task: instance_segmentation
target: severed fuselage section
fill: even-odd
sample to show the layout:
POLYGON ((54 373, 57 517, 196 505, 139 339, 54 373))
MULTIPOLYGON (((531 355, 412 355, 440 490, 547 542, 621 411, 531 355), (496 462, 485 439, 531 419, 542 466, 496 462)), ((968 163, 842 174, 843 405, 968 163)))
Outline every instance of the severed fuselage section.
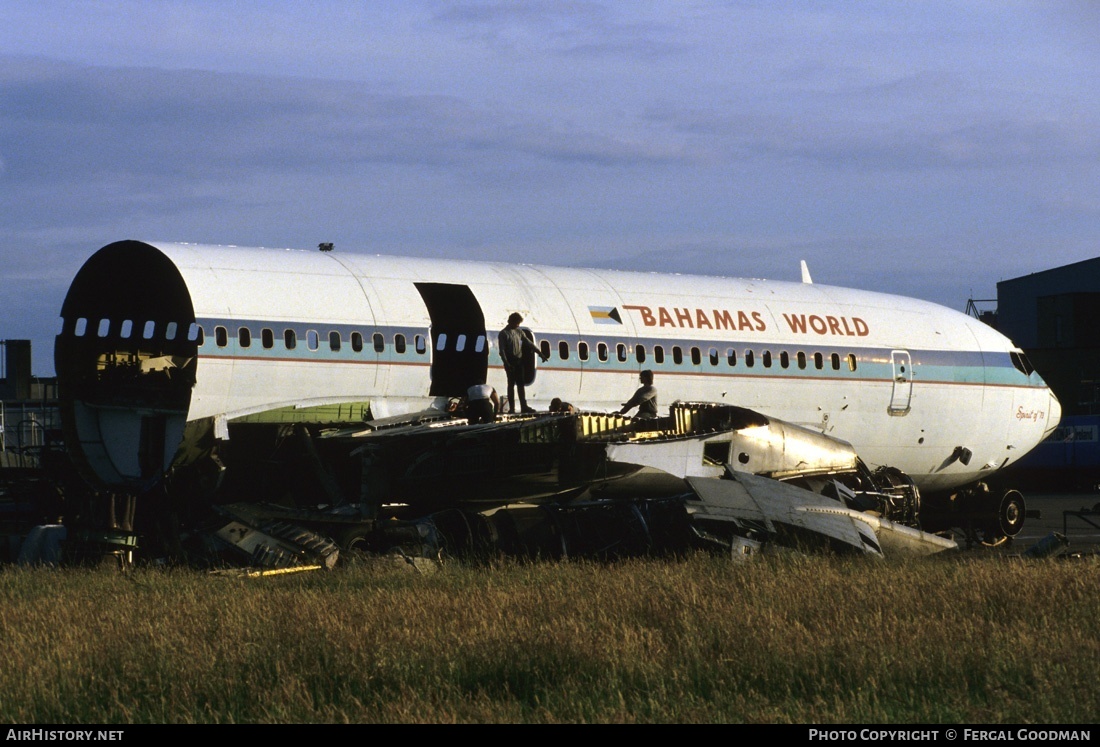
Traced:
POLYGON ((64 436, 76 467, 93 486, 109 481, 113 487, 125 486, 138 493, 160 478, 169 467, 183 438, 195 375, 196 357, 201 335, 184 281, 171 261, 138 242, 117 242, 102 249, 84 265, 72 283, 62 308, 63 326, 54 346, 64 436))

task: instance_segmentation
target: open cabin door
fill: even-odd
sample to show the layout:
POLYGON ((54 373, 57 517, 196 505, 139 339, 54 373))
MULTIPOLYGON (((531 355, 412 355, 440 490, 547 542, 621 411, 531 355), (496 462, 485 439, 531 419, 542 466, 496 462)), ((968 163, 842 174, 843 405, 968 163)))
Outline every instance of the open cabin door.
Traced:
POLYGON ((912 383, 912 369, 910 352, 902 350, 891 351, 893 378, 892 393, 888 412, 892 415, 904 415, 909 412, 911 403, 912 383))
POLYGON ((484 314, 469 287, 464 285, 437 283, 415 283, 416 287, 427 307, 431 321, 430 337, 432 347, 430 395, 435 396, 463 396, 470 385, 486 382, 489 348, 485 329, 484 314))
MULTIPOLYGON (((523 382, 525 387, 531 385, 534 381, 536 369, 536 355, 534 351, 525 346, 522 354, 523 366, 523 382)), ((520 326, 519 329, 522 334, 533 343, 535 343, 535 338, 533 332, 529 328, 520 326)))

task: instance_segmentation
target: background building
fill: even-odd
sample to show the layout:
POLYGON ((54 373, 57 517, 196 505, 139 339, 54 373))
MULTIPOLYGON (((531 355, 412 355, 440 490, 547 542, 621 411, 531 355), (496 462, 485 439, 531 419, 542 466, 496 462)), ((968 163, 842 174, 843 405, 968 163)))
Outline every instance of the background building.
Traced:
POLYGON ((1100 481, 1100 257, 997 283, 997 309, 992 315, 978 314, 1019 345, 1059 399, 1063 412, 1062 424, 1049 439, 1019 464, 1020 469, 1033 471, 1035 479, 1059 488, 1094 489, 1100 481))
POLYGON ((32 455, 48 443, 58 443, 60 439, 60 428, 57 404, 57 379, 31 376, 31 342, 27 340, 0 340, 0 466, 14 461, 14 457, 32 455))

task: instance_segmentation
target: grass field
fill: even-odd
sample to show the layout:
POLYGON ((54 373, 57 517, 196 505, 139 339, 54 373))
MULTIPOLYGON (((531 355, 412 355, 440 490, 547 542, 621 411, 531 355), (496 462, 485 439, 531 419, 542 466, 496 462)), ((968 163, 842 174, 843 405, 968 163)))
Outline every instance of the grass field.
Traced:
POLYGON ((709 555, 603 564, 594 562, 447 564, 419 572, 402 563, 361 561, 331 570, 259 578, 151 568, 65 570, 5 568, 0 572, 0 717, 10 724, 340 723, 556 723, 1083 724, 1095 722, 1100 708, 1100 564, 1092 560, 1033 559, 952 553, 902 562, 788 555, 738 562, 709 555))

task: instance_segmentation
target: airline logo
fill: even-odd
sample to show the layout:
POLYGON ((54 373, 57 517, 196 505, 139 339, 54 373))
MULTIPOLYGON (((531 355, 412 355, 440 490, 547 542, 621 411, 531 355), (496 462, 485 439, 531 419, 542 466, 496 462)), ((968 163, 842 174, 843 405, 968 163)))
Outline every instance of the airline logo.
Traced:
POLYGON ((651 326, 719 330, 737 330, 765 331, 767 326, 760 312, 749 313, 741 311, 733 312, 715 309, 710 310, 675 307, 671 309, 659 306, 654 309, 648 306, 624 305, 625 309, 636 311, 641 317, 644 326, 651 326))
MULTIPOLYGON (((636 312, 645 327, 665 327, 697 329, 765 332, 768 327, 761 312, 755 311, 677 307, 667 308, 662 306, 624 305, 624 309, 636 312)), ((785 313, 780 315, 791 333, 802 335, 839 336, 866 337, 869 333, 869 325, 860 317, 808 314, 791 314, 785 313)))
POLYGON ((588 306, 592 321, 597 324, 622 324, 622 320, 617 308, 613 307, 597 306, 588 306))

